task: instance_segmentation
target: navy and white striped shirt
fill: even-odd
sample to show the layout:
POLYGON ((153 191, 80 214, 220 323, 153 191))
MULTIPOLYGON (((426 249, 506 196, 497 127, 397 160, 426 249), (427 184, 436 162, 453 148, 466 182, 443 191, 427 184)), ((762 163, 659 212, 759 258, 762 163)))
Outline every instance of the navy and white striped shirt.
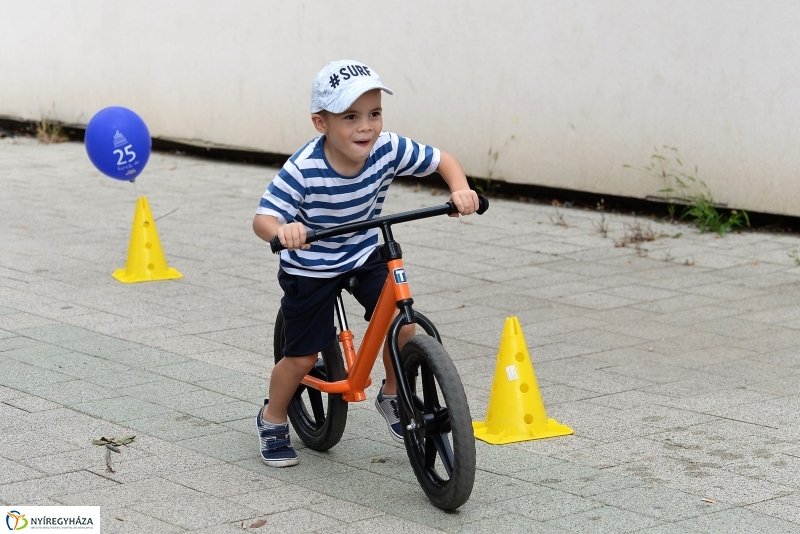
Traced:
MULTIPOLYGON (((270 184, 261 200, 257 213, 274 216, 283 224, 297 221, 309 229, 318 230, 341 224, 369 220, 380 215, 387 190, 395 176, 425 176, 436 170, 440 160, 439 150, 393 133, 381 132, 360 174, 350 177, 342 176, 329 166, 323 150, 323 136, 313 139, 294 154, 285 164, 270 184)), ((289 274, 322 278, 333 277, 363 264, 378 242, 378 229, 371 229, 313 242, 309 250, 282 251, 280 264, 282 269, 289 274)))

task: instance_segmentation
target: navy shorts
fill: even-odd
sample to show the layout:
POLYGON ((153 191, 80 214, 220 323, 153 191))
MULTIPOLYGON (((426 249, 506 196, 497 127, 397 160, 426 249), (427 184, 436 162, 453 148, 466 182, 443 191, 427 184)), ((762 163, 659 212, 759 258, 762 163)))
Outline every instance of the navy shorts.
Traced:
POLYGON ((362 266, 332 278, 316 278, 288 274, 279 268, 278 281, 284 293, 281 303, 286 341, 283 356, 292 357, 312 355, 321 351, 336 338, 336 329, 334 325, 334 313, 337 291, 342 288, 345 280, 350 276, 355 276, 359 283, 352 294, 365 309, 364 319, 369 321, 376 306, 388 274, 387 264, 381 260, 377 248, 362 266))

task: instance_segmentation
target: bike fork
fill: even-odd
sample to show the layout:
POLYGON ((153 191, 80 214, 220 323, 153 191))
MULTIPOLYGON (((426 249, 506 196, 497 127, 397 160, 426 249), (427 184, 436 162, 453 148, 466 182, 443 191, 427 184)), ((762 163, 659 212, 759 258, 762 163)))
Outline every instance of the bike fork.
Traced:
POLYGON ((424 421, 417 421, 414 414, 415 410, 411 390, 403 370, 398 340, 400 329, 407 324, 418 324, 429 336, 434 337, 441 345, 441 337, 432 322, 423 315, 413 310, 411 305, 413 301, 399 305, 400 312, 394 320, 389 330, 388 337, 388 343, 391 361, 395 373, 397 385, 397 394, 400 401, 401 409, 405 410, 407 415, 406 419, 410 422, 407 429, 412 432, 424 421))

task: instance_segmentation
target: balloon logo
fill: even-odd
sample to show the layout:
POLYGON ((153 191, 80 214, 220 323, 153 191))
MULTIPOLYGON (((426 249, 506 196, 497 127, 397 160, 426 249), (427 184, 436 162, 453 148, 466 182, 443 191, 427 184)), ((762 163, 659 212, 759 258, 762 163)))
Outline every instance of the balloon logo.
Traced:
POLYGON ((134 181, 145 167, 151 153, 151 139, 149 131, 143 120, 135 113, 127 108, 114 106, 103 109, 94 115, 87 126, 85 134, 85 147, 90 160, 99 171, 112 178, 124 181, 134 181))

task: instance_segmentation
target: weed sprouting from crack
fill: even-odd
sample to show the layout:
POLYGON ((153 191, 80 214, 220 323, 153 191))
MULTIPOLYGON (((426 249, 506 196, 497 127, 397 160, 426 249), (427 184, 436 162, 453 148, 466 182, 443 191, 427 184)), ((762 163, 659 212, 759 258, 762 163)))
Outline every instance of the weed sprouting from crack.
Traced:
POLYGON ((615 243, 617 247, 624 247, 630 244, 640 243, 654 241, 657 236, 653 231, 649 223, 644 226, 640 221, 636 221, 633 223, 625 223, 626 230, 623 238, 615 243))
POLYGON ((45 119, 36 125, 36 136, 40 143, 45 144, 61 143, 70 140, 67 136, 63 134, 60 123, 56 122, 51 122, 45 119))
POLYGON ((626 230, 622 238, 614 243, 616 247, 626 247, 632 244, 638 256, 643 257, 647 256, 647 250, 641 245, 644 243, 654 241, 657 237, 653 231, 649 223, 644 225, 639 220, 632 223, 625 223, 626 230))
POLYGON ((599 222, 595 221, 593 223, 599 234, 604 238, 608 237, 609 224, 605 217, 605 213, 601 211, 601 218, 599 222))
POLYGON ((549 217, 552 223, 555 225, 567 228, 568 226, 563 217, 563 215, 557 208, 555 217, 551 215, 549 217))
MULTIPOLYGON (((720 204, 716 202, 708 185, 700 179, 697 166, 692 169, 685 169, 676 147, 663 146, 667 155, 661 153, 657 147, 651 157, 651 163, 642 168, 647 174, 658 178, 664 182, 664 188, 659 191, 667 202, 671 221, 675 223, 676 213, 676 205, 683 205, 683 210, 677 217, 690 219, 692 224, 702 233, 712 231, 722 236, 737 229, 750 226, 749 216, 745 211, 727 208, 727 204, 720 204)), ((632 168, 627 163, 623 168, 632 168)))

